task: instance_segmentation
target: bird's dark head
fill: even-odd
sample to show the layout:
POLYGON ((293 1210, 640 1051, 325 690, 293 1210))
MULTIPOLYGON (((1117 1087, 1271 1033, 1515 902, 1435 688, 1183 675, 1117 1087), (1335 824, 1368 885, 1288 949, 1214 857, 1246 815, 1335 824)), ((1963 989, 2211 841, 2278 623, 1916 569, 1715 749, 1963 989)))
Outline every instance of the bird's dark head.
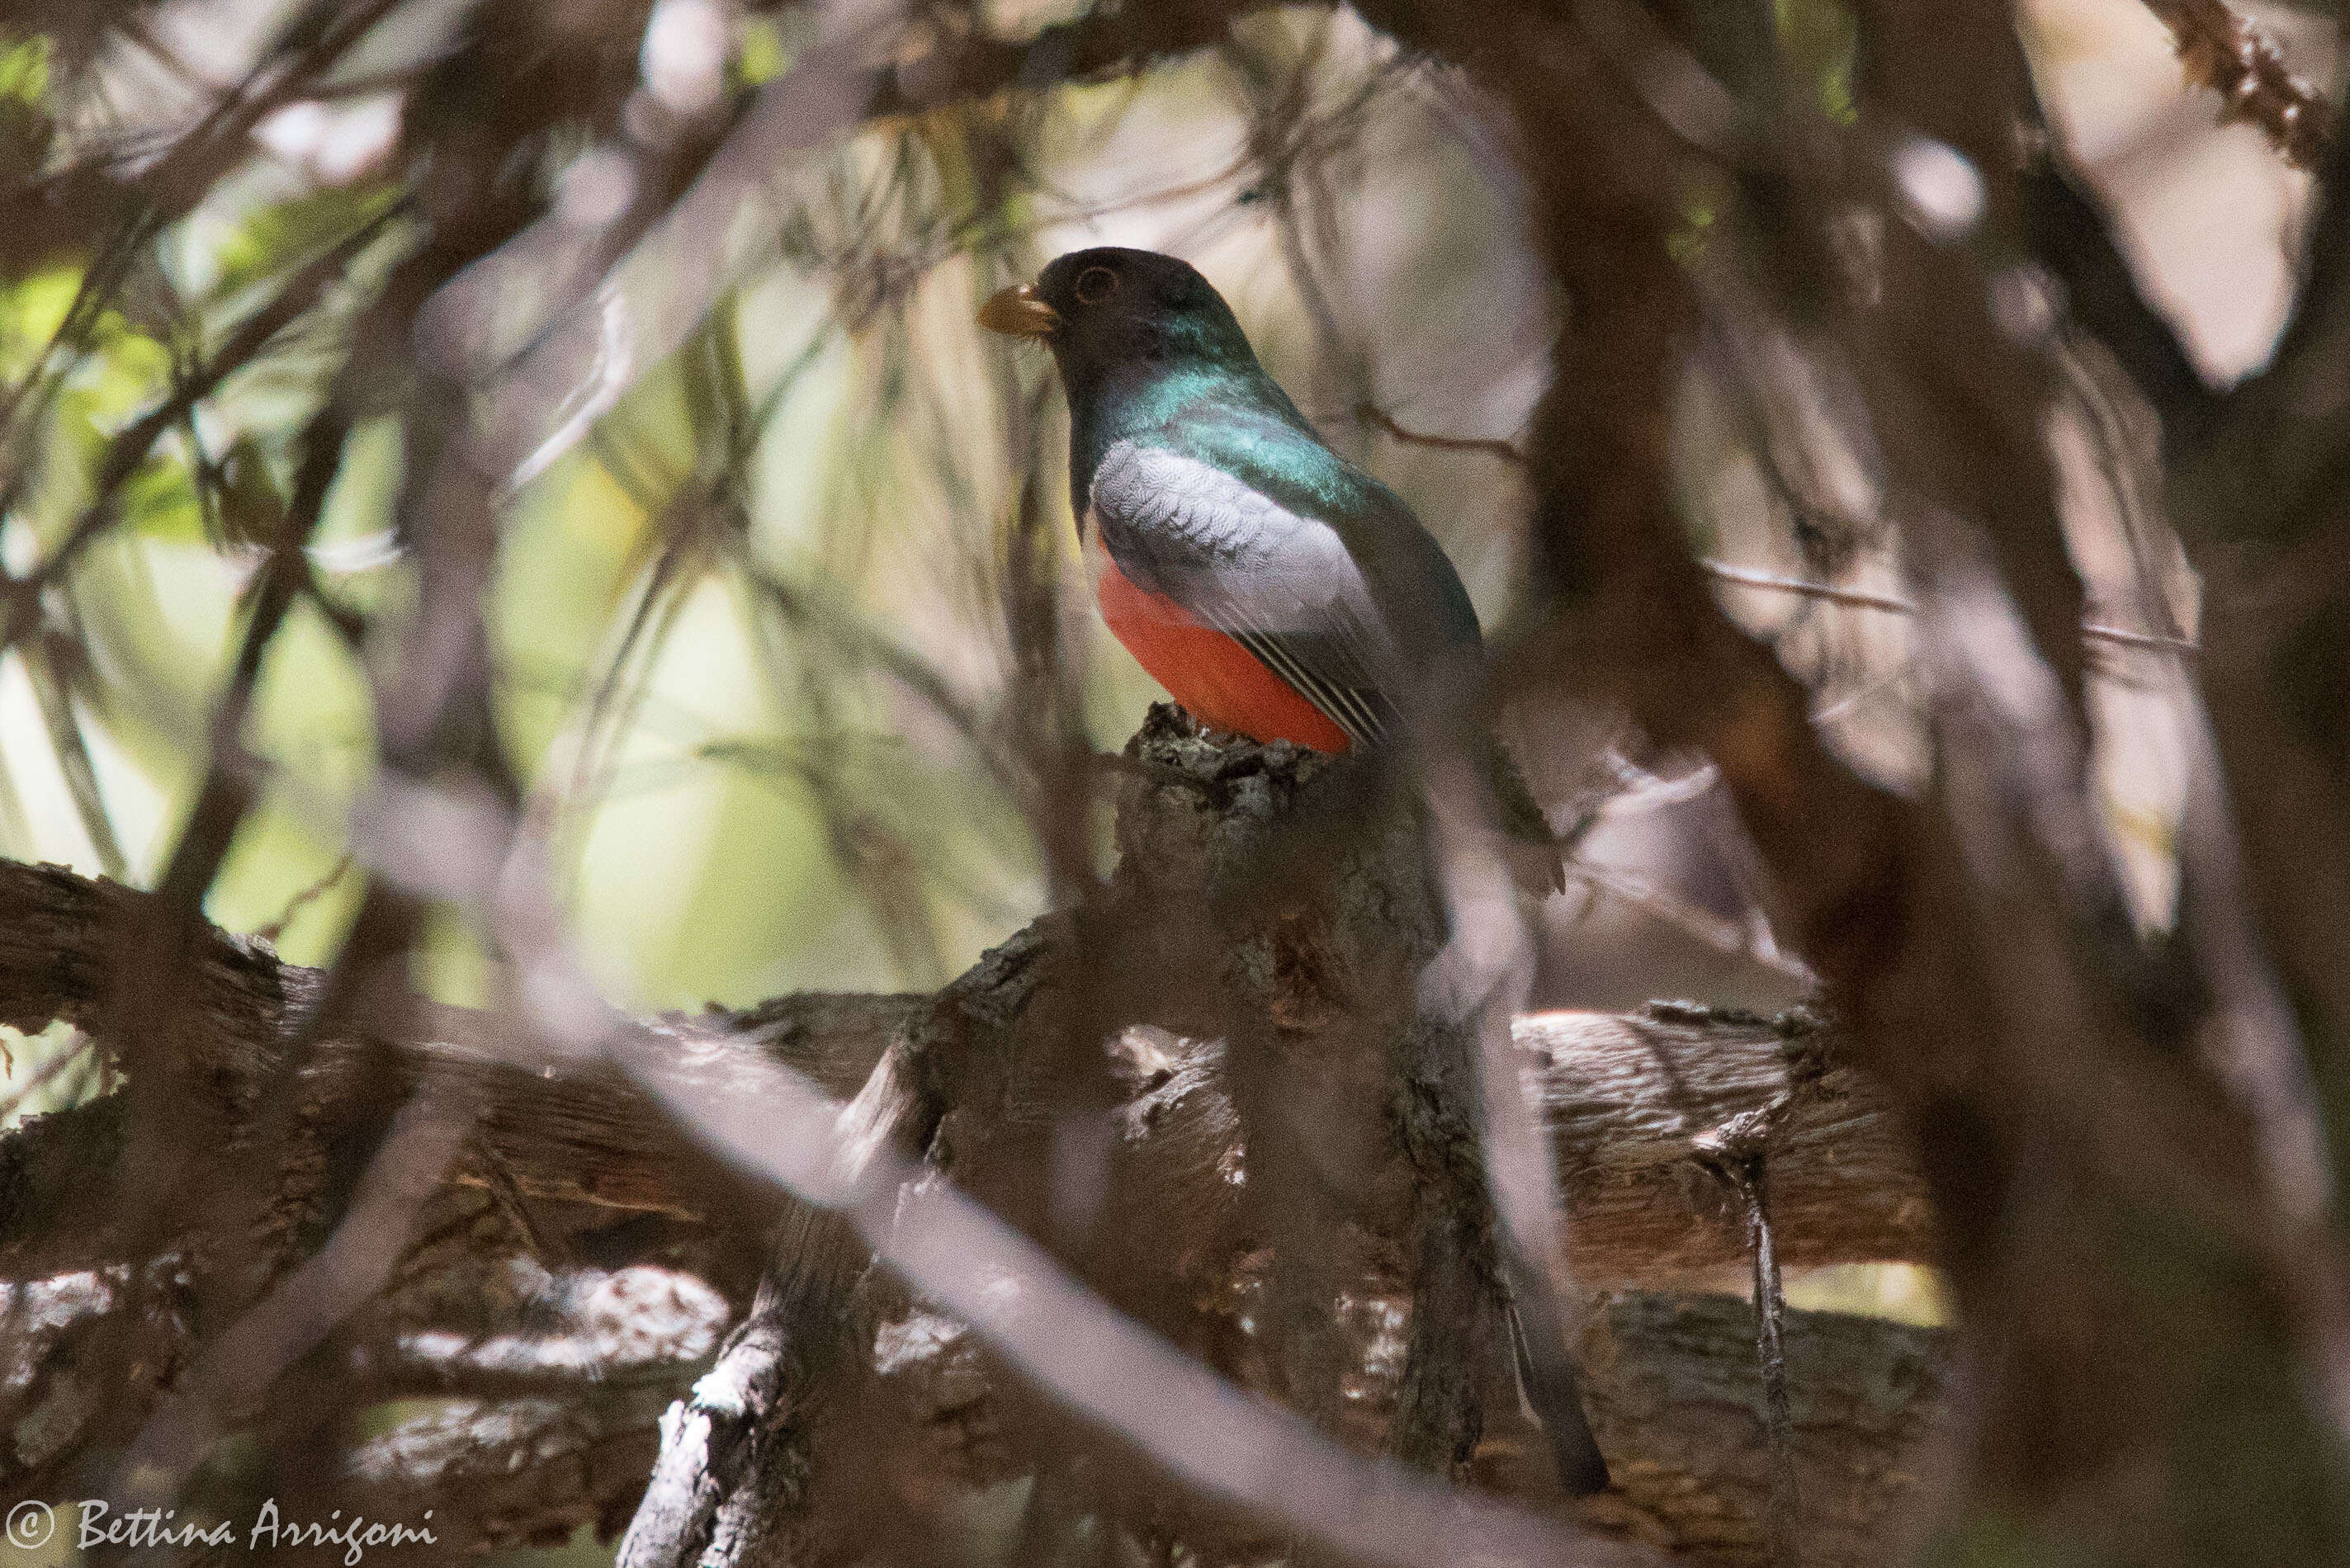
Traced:
POLYGON ((1185 261, 1158 253, 1117 247, 1099 247, 1065 254, 1046 265, 1035 283, 1003 290, 989 299, 978 317, 982 326, 1003 334, 1042 339, 1052 348, 1066 380, 1075 385, 1123 370, 1183 367, 1254 368, 1254 356, 1232 310, 1202 275, 1185 261))

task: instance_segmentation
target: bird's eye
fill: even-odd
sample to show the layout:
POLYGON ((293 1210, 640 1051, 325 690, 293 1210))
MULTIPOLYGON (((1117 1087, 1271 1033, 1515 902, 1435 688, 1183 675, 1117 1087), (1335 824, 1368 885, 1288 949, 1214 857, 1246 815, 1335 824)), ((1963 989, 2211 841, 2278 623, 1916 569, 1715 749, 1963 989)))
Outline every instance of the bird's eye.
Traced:
POLYGON ((1104 266, 1092 266, 1085 269, 1078 275, 1074 286, 1075 296, 1081 303, 1093 304, 1107 298, 1117 291, 1120 281, 1115 271, 1104 266))

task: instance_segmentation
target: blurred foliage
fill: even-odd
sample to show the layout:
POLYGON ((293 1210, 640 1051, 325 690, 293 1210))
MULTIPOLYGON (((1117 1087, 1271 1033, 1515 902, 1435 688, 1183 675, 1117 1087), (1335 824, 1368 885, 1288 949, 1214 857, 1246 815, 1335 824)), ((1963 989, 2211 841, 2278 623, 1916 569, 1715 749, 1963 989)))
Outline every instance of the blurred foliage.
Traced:
MULTIPOLYGON (((1157 690, 1090 615, 1057 465, 1060 410, 1041 360, 981 343, 970 312, 992 286, 1078 243, 1139 243, 1190 254, 1225 289, 1268 362, 1329 435, 1411 499, 1457 562, 1490 628, 1507 621, 1522 550, 1516 472, 1489 458, 1388 441, 1354 411, 1367 400, 1411 429, 1511 437, 1539 391, 1556 306, 1513 232, 1518 191, 1446 76, 1378 42, 1348 15, 1297 10, 1249 18, 1227 46, 1137 78, 878 122, 787 178, 707 319, 511 498, 490 597, 504 761, 552 828, 575 922, 616 1001, 633 1005, 740 1002, 794 989, 931 986, 1043 906, 1039 852, 1000 760, 1015 659, 1003 628, 1023 474, 1038 469, 1090 743, 1114 752, 1157 690)), ((612 157, 597 95, 547 73, 635 70, 636 54, 556 29, 499 89, 500 113, 473 125, 482 83, 434 75, 458 27, 510 29, 520 51, 548 17, 414 1, 353 42, 319 94, 264 117, 181 205, 92 204, 43 233, 0 235, 1 562, 31 573, 89 519, 110 447, 338 244, 357 250, 321 303, 175 419, 106 503, 120 524, 88 541, 0 661, 0 853, 151 880, 193 799, 207 730, 267 542, 285 521, 301 431, 344 356, 352 322, 430 232, 407 208, 431 167, 498 134, 516 223, 578 198, 612 157)), ((366 389, 309 554, 315 580, 265 659, 244 738, 268 778, 209 898, 209 913, 314 963, 335 951, 360 896, 340 824, 375 776, 371 687, 416 588, 395 524, 406 445, 390 385, 366 389)), ((63 9, 0 36, 0 145, 57 192, 137 169, 221 113, 249 63, 316 32, 318 11, 283 0, 223 0, 210 5, 63 9)), ((1914 772, 1916 741, 1881 670, 1895 632, 1764 596, 1732 601, 1864 714, 1838 729, 1846 753, 1888 778, 1914 772)), ((1774 27, 1788 83, 1836 121, 1851 120, 1855 19, 1842 0, 1776 0, 1769 13, 1690 12, 1688 30, 1735 72, 1762 57, 1746 30, 1774 27)), ((1773 566, 1784 524, 1758 489, 1738 412, 1698 400, 1690 424, 1689 516, 1701 548, 1773 566)), ((727 7, 722 87, 741 106, 807 42, 802 15, 727 7)), ((422 971, 444 995, 476 995, 489 970, 462 922, 437 921, 422 971)), ((1692 190, 1676 254, 1698 266, 1731 192, 1692 190)), ((1008 35, 1069 17, 1081 6, 1014 5, 991 17, 1008 35)), ((2159 840, 2166 819, 2124 799, 2116 809, 2159 840)), ((531 329, 520 300, 486 320, 500 333, 531 329)), ((642 32, 644 7, 622 5, 604 20, 642 32)))
MULTIPOLYGON (((490 597, 506 762, 553 827, 580 938, 623 1004, 739 1002, 794 989, 934 986, 1042 907, 1036 846, 991 762, 1011 668, 1002 611, 1021 473, 1059 440, 1039 360, 1010 364, 969 320, 988 287, 1087 239, 1180 244, 1222 278, 1277 372, 1321 398, 1314 411, 1424 507, 1492 616, 1516 551, 1509 476, 1486 462, 1374 442, 1348 411, 1357 389, 1321 379, 1330 315, 1379 330, 1343 348, 1409 418, 1423 401, 1471 426, 1512 429, 1537 385, 1543 309, 1494 230, 1507 208, 1465 165, 1422 82, 1347 19, 1301 14, 1252 23, 1245 50, 1031 105, 993 103, 870 128, 795 182, 769 240, 689 343, 640 375, 583 441, 514 494, 490 597), (1340 211, 1321 165, 1369 149, 1398 174, 1394 201, 1431 202, 1430 213, 1340 211), (1517 364, 1464 362, 1461 323, 1521 320, 1517 364), (1170 140, 1196 149, 1192 176, 1165 182, 1170 140), (1280 226, 1304 216, 1314 252, 1284 254, 1280 226)), ((105 503, 119 525, 91 538, 42 597, 41 628, 0 659, 0 853, 151 880, 192 802, 208 729, 265 545, 285 519, 300 430, 323 396, 351 320, 419 237, 396 210, 419 174, 393 148, 337 151, 337 138, 364 134, 362 90, 279 111, 182 214, 131 215, 139 232, 61 233, 0 286, 0 357, 14 482, 0 549, 16 575, 35 571, 88 519, 114 438, 165 399, 316 256, 380 224, 328 300, 188 410, 105 503)), ((394 529, 404 438, 389 416, 356 425, 309 553, 316 582, 265 658, 244 740, 267 774, 206 909, 312 963, 334 952, 360 896, 339 825, 375 775, 369 674, 415 587, 394 529)), ((203 111, 203 93, 295 13, 234 5, 216 56, 181 27, 15 40, 0 57, 1 130, 52 178, 149 147, 203 111)), ((1157 690, 1089 615, 1057 472, 1045 499, 1091 743, 1116 751, 1157 690)), ((736 15, 725 79, 739 93, 775 76, 798 45, 795 22, 736 15)), ((434 921, 420 973, 444 996, 477 998, 488 971, 462 922, 434 921)), ((432 26, 359 50, 347 80, 413 72, 438 47, 432 26)), ((598 141, 577 123, 540 141, 530 180, 552 201, 598 141)))
POLYGON ((1857 119, 1852 93, 1852 71, 1857 35, 1856 21, 1850 8, 1839 0, 1773 0, 1777 28, 1788 67, 1811 86, 1822 111, 1839 124, 1851 124, 1857 119))
MULTIPOLYGON (((991 291, 1078 244, 1132 243, 1186 254, 1225 291, 1269 366, 1330 439, 1412 502, 1459 566, 1489 628, 1510 624, 1524 552, 1521 454, 1410 442, 1409 431, 1513 441, 1546 382, 1561 306, 1521 234, 1521 171, 1455 74, 1385 44, 1346 11, 1273 10, 1144 75, 883 118, 759 182, 741 209, 664 254, 657 232, 812 39, 802 11, 702 0, 78 3, 0 11, 0 853, 155 885, 222 756, 247 763, 252 799, 204 902, 211 918, 315 964, 338 953, 366 894, 348 826, 383 776, 376 710, 416 618, 438 399, 470 408, 606 308, 681 317, 649 362, 595 357, 483 489, 497 529, 486 609, 494 769, 550 845, 564 910, 611 1000, 631 1009, 939 986, 1047 906, 1047 844, 1107 855, 1107 821, 1058 823, 1029 768, 1042 680, 1023 604, 1053 605, 1084 747, 1116 753, 1158 690, 1092 615, 1060 463, 1064 415, 1043 356, 982 340, 972 313, 991 291), (656 37, 716 27, 706 103, 662 96, 656 37), (220 733, 244 644, 291 576, 295 602, 257 657, 249 705, 220 733)), ((1701 366, 1671 389, 1674 501, 1730 611, 1805 682, 1835 754, 1876 784, 1920 787, 1931 766, 1896 541, 1864 517, 1823 518, 1771 468, 1771 414, 1701 366)), ((1544 918, 1577 932, 1578 1001, 1614 1003, 1675 990, 1644 948, 1590 940, 1605 919, 1665 920, 1707 949, 1704 993, 1776 1005, 1790 976, 1755 973, 1762 904, 1685 805, 1690 774, 1614 781, 1634 803, 1578 843, 1584 881, 1544 918)), ((1666 0, 1654 8, 1733 96, 1856 125, 1855 9, 1838 0, 1729 7, 1666 0)), ((2157 700, 2106 671, 2095 690, 2097 810, 2123 852, 2140 930, 2174 921, 2186 762, 2157 700)), ((1691 280, 1736 267, 1744 191, 1725 177, 1676 179, 1669 256, 1691 280)), ((98 1093, 99 1055, 64 1029, 8 1045, 11 1116, 98 1093)), ((467 920, 435 909, 410 953, 421 987, 443 1000, 484 1002, 504 977, 467 920)), ((1923 1271, 1867 1269, 1800 1281, 1802 1303, 1939 1322, 1948 1307, 1923 1271)), ((2133 26, 2084 0, 2032 0, 2024 28, 2052 83, 2133 26)), ((1084 6, 938 6, 924 24, 1025 36, 1084 6)), ((2339 616, 2303 626, 2292 672, 2318 703, 2350 638, 2339 616)), ((2277 231, 2257 240, 2281 317, 2296 192, 2282 175, 2259 187, 2277 231)), ((1950 1545, 1950 1562, 2043 1561, 2041 1544, 1992 1520, 1950 1545)), ((2268 351, 2257 293, 2232 277, 2235 371, 2268 351)), ((2152 572, 2069 541, 2093 600, 2152 572)), ((2248 1380, 2247 1410, 2286 1401, 2282 1365, 2209 1371, 2248 1380)), ((2335 754, 2350 749, 2330 709, 2291 713, 2335 754)), ((2192 1280, 2131 1281, 2158 1320, 2192 1280)), ((1729 352, 1803 357, 1762 334, 1729 352)))

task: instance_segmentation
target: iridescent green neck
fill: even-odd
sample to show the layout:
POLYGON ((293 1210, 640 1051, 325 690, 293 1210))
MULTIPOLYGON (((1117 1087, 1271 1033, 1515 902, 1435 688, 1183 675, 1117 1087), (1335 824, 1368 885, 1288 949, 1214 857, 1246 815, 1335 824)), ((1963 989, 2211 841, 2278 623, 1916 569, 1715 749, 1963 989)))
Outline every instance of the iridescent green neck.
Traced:
POLYGON ((1072 493, 1081 509, 1094 472, 1106 452, 1119 442, 1171 432, 1179 436, 1185 421, 1241 415, 1273 420, 1312 436, 1312 429, 1293 402, 1251 355, 1243 365, 1206 357, 1127 360, 1112 366, 1063 367, 1072 419, 1071 449, 1072 493))

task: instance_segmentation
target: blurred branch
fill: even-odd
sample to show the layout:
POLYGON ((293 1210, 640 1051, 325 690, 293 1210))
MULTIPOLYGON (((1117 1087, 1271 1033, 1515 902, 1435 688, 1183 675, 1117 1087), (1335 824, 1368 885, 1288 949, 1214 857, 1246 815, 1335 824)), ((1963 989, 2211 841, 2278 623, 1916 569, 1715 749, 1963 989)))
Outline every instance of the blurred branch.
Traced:
MULTIPOLYGON (((1680 373, 1711 303, 1677 252, 1693 138, 1678 132, 1657 88, 1544 7, 1363 4, 1375 24, 1459 63, 1512 114, 1534 208, 1525 225, 1569 303, 1532 441, 1534 537, 1553 613, 1516 661, 1522 680, 1625 706, 1657 743, 1710 753, 1774 879, 1774 925, 1820 973, 1859 1054, 1917 1120, 1981 1399, 1962 1438, 1969 1521, 2027 1519, 2025 1538, 2068 1551, 2085 1518, 2122 1518, 2184 1559, 2208 1525, 2201 1495, 2173 1494, 2158 1519, 2112 1493, 2115 1470, 2157 1430, 2220 1465, 2230 1438, 2289 1406, 2278 1494, 2337 1495, 2345 1343, 2334 1244, 2273 1198, 2242 1106, 2189 1045, 2202 1017, 2194 965, 2134 929, 2091 795, 2079 632, 2085 592, 2069 554, 2044 422, 2059 390, 2043 327, 1994 298, 2018 295, 2014 118, 2029 107, 2011 11, 1999 5, 1862 5, 1852 88, 1861 133, 1850 164, 1817 156, 1814 127, 1788 116, 1781 152, 1743 168, 1738 228, 1717 224, 1708 252, 1756 225, 1750 263, 1782 313, 1814 324, 1853 373, 1852 425, 1871 450, 1915 585, 1933 732, 1928 787, 1908 797, 1866 786, 1820 743, 1802 685, 1723 619, 1690 553, 1674 438, 1680 373), (2210 1357, 2280 1372, 2279 1399, 2220 1394, 2210 1357), (2183 1345, 2164 1337, 2185 1301, 2241 1331, 2183 1345), (1897 128, 1935 178, 1915 180, 1868 130, 1897 128), (2157 1254, 2175 1283, 2154 1303, 2137 1286, 2157 1254), (2178 1227, 2116 1227, 2112 1216, 2152 1207, 2178 1227), (1887 178, 1840 184, 1837 171, 1875 165, 1887 178)), ((2340 1515, 2292 1516, 2246 1490, 2231 1494, 2230 1526, 2278 1559, 2338 1555, 2340 1515)), ((2313 364, 2300 395, 2334 410, 2313 364)))
POLYGON ((382 1286, 411 1242, 415 1222, 469 1134, 475 1107, 446 1074, 427 1074, 368 1164, 356 1197, 326 1244, 286 1276, 258 1304, 205 1345, 146 1424, 118 1467, 108 1492, 120 1505, 168 1507, 183 1483, 254 1399, 382 1286))
MULTIPOLYGON (((1329 47, 1331 21, 1326 17, 1301 48, 1265 47, 1243 33, 1233 33, 1219 55, 1237 78, 1247 118, 1251 192, 1267 202, 1284 271, 1307 317, 1315 338, 1316 379, 1329 386, 1344 407, 1367 400, 1374 371, 1354 331, 1342 322, 1334 290, 1345 297, 1342 239, 1322 168, 1329 154, 1347 150, 1348 130, 1384 86, 1377 70, 1354 88, 1347 101, 1326 114, 1315 110, 1317 79, 1329 47)), ((1270 35, 1286 44, 1286 34, 1270 35)))
MULTIPOLYGON (((1545 1114, 1565 1181, 1576 1272, 1594 1290, 1672 1278, 1743 1261, 1741 1235, 1682 1190, 1694 1137, 1784 1094, 1796 1096, 1775 1137, 1773 1184, 1783 1256, 1794 1265, 1931 1257, 1927 1210, 1897 1123, 1812 1023, 1662 1003, 1639 1014, 1537 1013, 1513 1026, 1545 1114)), ((499 1032, 488 1017, 461 1009, 430 1008, 418 1022, 422 1033, 394 1042, 405 1080, 431 1072, 453 1073, 482 1106, 479 1142, 526 1199, 583 1205, 615 1219, 642 1213, 760 1234, 774 1206, 754 1202, 727 1217, 740 1196, 642 1096, 598 1067, 502 1066, 489 1051, 499 1032)), ((55 868, 0 863, 0 1024, 36 1032, 53 1019, 99 1025, 114 932, 151 897, 55 868)), ((889 1037, 936 1004, 921 998, 811 995, 666 1025, 711 1093, 742 1089, 764 1055, 787 1064, 843 1096, 863 1083, 889 1037)), ((200 991, 189 1067, 238 1100, 268 1069, 290 1015, 323 983, 323 972, 284 964, 253 942, 210 929, 196 954, 200 991)), ((1144 1151, 1171 1140, 1165 1158, 1173 1168, 1211 1170, 1228 1156, 1232 1133, 1214 1043, 1172 1040, 1169 1082, 1131 1101, 1129 1137, 1144 1151)), ((103 1195, 99 1188, 54 1212, 26 1206, 0 1237, 0 1249, 49 1270, 105 1266, 120 1238, 87 1219, 103 1195)), ((324 1041, 307 1092, 323 1104, 352 1084, 365 1045, 354 1038, 324 1041)), ((1022 985, 1052 927, 1026 932, 993 961, 1020 953, 1019 971, 996 972, 996 986, 1022 985)), ((36 1122, 17 1147, 22 1158, 68 1129, 36 1122)), ((975 996, 956 1007, 993 1008, 975 996)))
POLYGON ((127 877, 127 863, 98 781, 95 766, 73 701, 76 685, 70 675, 82 653, 79 645, 62 638, 28 639, 17 649, 75 809, 106 876, 119 880, 127 877))
MULTIPOLYGON (((2328 1213, 2341 1183, 2350 1119, 2339 1087, 2350 1051, 2350 752, 2338 721, 2342 672, 2350 670, 2350 561, 2340 497, 2345 428, 2341 400, 2315 394, 2341 364, 2350 298, 2343 241, 2350 232, 2350 145, 2337 135, 2325 145, 2301 290, 2269 364, 2219 401, 2206 439, 2160 470, 2141 452, 2118 453, 2119 475, 2177 535, 2202 580, 2199 697, 2186 731, 2189 774, 2181 846, 2182 922, 2210 974, 2219 1030, 2210 1058, 2259 1137, 2262 1170, 2282 1215, 2277 1250, 2285 1257, 2338 1258, 2340 1222, 2328 1213)), ((2326 1262, 2282 1290, 2337 1429, 2350 1428, 2350 1307, 2339 1262, 2326 1262)))
POLYGON ((823 35, 760 92, 681 195, 657 212, 644 201, 611 224, 604 243, 641 234, 609 269, 583 272, 573 264, 581 238, 557 213, 515 238, 494 264, 438 302, 426 327, 433 354, 497 395, 499 423, 484 458, 493 472, 516 482, 540 472, 588 429, 645 367, 660 362, 690 336, 731 279, 727 241, 743 213, 772 213, 776 178, 841 133, 877 117, 921 114, 1016 88, 1037 89, 1137 71, 1164 57, 1205 47, 1222 38, 1233 17, 1262 7, 1265 0, 1187 0, 1183 3, 1096 9, 1014 43, 937 18, 925 36, 930 47, 892 64, 889 57, 911 8, 897 0, 839 0, 821 8, 823 35), (502 273, 535 265, 563 279, 525 350, 499 364, 479 365, 478 329, 499 297, 502 273), (630 290, 635 277, 659 278, 658 286, 630 290))
POLYGON ((1148 6, 1091 7, 1075 19, 1051 24, 1025 40, 941 31, 934 48, 904 65, 880 88, 871 107, 876 114, 928 112, 955 99, 978 99, 1011 89, 1035 90, 1067 83, 1085 83, 1137 72, 1168 57, 1205 47, 1223 38, 1233 19, 1268 7, 1269 0, 1170 0, 1148 6))
POLYGON ((2024 233, 2033 253, 2063 286, 2064 308, 2082 329, 2110 352, 2160 419, 2165 452, 2190 452, 2207 437, 2224 399, 2205 381, 2168 318, 2147 298, 2106 211, 2059 152, 2054 150, 2030 161, 2022 177, 2024 233))
MULTIPOLYGON (((838 1107, 794 1109, 777 1060, 810 1070, 822 1088, 889 1083, 865 1071, 902 1042, 954 1041, 953 1056, 910 1058, 919 1076, 938 1062, 999 1063, 1016 1075, 998 1087, 963 1089, 962 1116, 1034 1098, 1016 1075, 1052 1071, 1067 927, 1047 920, 936 998, 804 998, 732 1017, 660 1023, 631 1046, 670 1114, 606 1069, 552 1058, 501 1063, 510 1025, 457 1010, 430 1010, 403 1029, 397 1012, 347 1012, 357 1039, 322 1039, 303 1080, 307 1108, 292 1126, 332 1125, 334 1097, 362 1090, 371 1052, 391 1046, 397 1083, 431 1079, 476 1111, 480 1155, 502 1172, 497 1184, 463 1168, 424 1209, 505 1186, 537 1215, 519 1234, 560 1234, 546 1220, 569 1209, 577 1236, 636 1215, 734 1252, 764 1232, 778 1204, 699 1151, 715 1124, 726 1157, 758 1170, 792 1149, 794 1185, 823 1195, 844 1179, 811 1172, 838 1107)), ((1773 1205, 1790 1260, 1915 1257, 1927 1251, 1926 1211, 1899 1134, 1807 1025, 1669 1009, 1625 1020, 1556 1015, 1521 1022, 1516 1030, 1565 1177, 1577 1276, 1587 1284, 1676 1276, 1743 1255, 1740 1219, 1697 1174, 1698 1137, 1754 1105, 1793 1097, 1773 1164, 1773 1205)), ((1156 1033, 1119 1045, 1138 1065, 1115 1115, 1118 1181, 1102 1235, 1159 1238, 1175 1216, 1232 1268, 1252 1250, 1224 1231, 1235 1120, 1222 1081, 1223 1054, 1212 1044, 1156 1033)), ((0 867, 11 917, 0 929, 0 1020, 87 1018, 103 1027, 115 938, 149 898, 51 869, 0 867)), ((221 1158, 255 1163, 233 1108, 275 1071, 286 1024, 325 981, 207 928, 191 950, 194 988, 182 1068, 227 1101, 221 1158)), ((18 1203, 3 1246, 16 1272, 115 1268, 127 1232, 89 1130, 116 1102, 32 1123, 4 1145, 18 1203)), ((935 1227, 965 1225, 966 1201, 931 1220, 899 1210, 893 1176, 853 1209, 868 1245, 959 1310, 982 1300, 958 1272, 1014 1244, 999 1225, 970 1251, 935 1227)), ((1206 749, 1191 764, 1208 770, 1181 790, 1155 785, 1166 820, 1144 834, 1177 854, 1223 787, 1212 781, 1235 760, 1206 749)), ((1051 1385, 1064 1366, 1023 1338, 1047 1332, 1065 1353, 1070 1319, 1038 1301, 1040 1317, 987 1328, 1014 1336, 1016 1364, 1051 1385)), ((982 1123, 965 1123, 957 1178, 993 1190, 982 1123)), ((1118 1397, 1110 1429, 1137 1435, 1159 1417, 1118 1397)), ((185 1258, 208 1255, 198 1214, 167 1245, 185 1258)), ((134 1080, 151 1067, 134 1041, 120 1041, 134 1080)), ((1284 1505, 1247 1491, 1252 1510, 1284 1505)), ((1124 1338, 1095 1348, 1117 1362, 1124 1338)), ((1518 1539, 1497 1520, 1494 1546, 1518 1539)), ((452 1388, 475 1376, 452 1367, 452 1388)))
POLYGON ((1669 892, 1638 872, 1594 864, 1578 857, 1568 859, 1565 868, 1569 882, 1611 897, 1728 956, 1758 965, 1809 991, 1817 988, 1818 978, 1805 964, 1777 950, 1774 945, 1757 940, 1765 934, 1752 919, 1736 919, 1718 915, 1669 892))
MULTIPOLYGON (((2174 458, 2201 444, 2230 399, 2206 382, 2165 313, 2147 298, 2104 206, 2064 152, 2052 147, 2029 160, 2022 177, 2022 214, 2028 244, 2064 286, 2064 309, 2112 354, 2162 421, 2164 452, 2174 458)), ((2315 170, 2334 139, 2336 111, 2325 96, 2289 71, 2275 44, 2220 0, 2147 0, 2147 7, 2170 28, 2190 78, 2214 88, 2222 98, 2221 119, 2252 119, 2295 166, 2315 170)), ((2040 137, 2051 134, 2035 105, 2032 117, 2040 137)))
MULTIPOLYGON (((1796 594, 1830 603, 1906 615, 1914 614, 1917 607, 1911 600, 1895 596, 1871 593, 1701 558, 1698 564, 1712 577, 1739 586, 1796 594)), ((1524 452, 1513 443, 1494 438, 1465 438, 1431 435, 1406 428, 1375 404, 1366 401, 1357 405, 1356 414, 1399 441, 1433 448, 1486 454, 1524 470, 1530 463, 1524 452)), ((2080 631, 2085 639, 2192 654, 2197 648, 2191 639, 2084 621, 2080 631)))

